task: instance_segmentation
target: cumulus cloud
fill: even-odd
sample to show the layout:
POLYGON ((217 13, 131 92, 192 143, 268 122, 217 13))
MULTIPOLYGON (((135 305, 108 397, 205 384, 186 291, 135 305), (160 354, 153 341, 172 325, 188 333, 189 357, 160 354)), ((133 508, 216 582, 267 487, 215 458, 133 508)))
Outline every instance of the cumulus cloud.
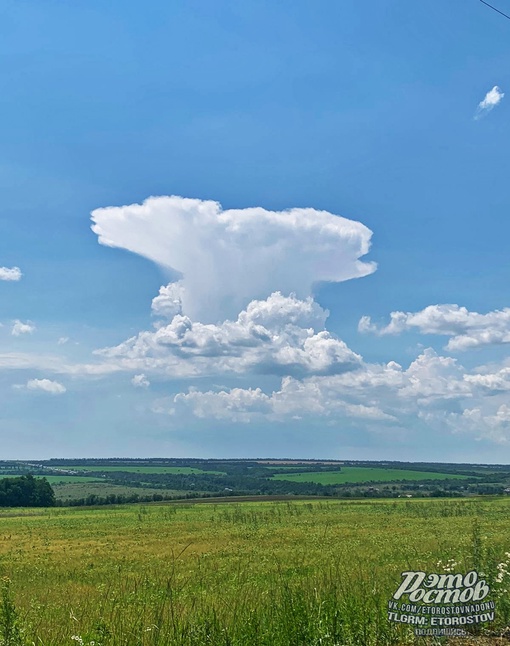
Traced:
POLYGON ((10 268, 4 267, 0 267, 0 281, 18 281, 22 278, 22 273, 19 267, 14 267, 10 268))
POLYGON ((363 364, 356 372, 327 376, 311 376, 304 379, 283 378, 279 389, 267 394, 258 388, 243 389, 239 388, 201 391, 194 388, 173 397, 166 407, 160 407, 158 412, 175 412, 183 408, 199 418, 212 418, 247 423, 255 420, 277 422, 291 419, 318 420, 333 420, 337 423, 354 422, 358 428, 379 431, 383 428, 404 429, 417 426, 424 432, 436 430, 458 433, 469 433, 476 438, 503 443, 510 442, 510 410, 507 399, 510 388, 510 368, 504 367, 491 371, 489 368, 468 371, 455 359, 438 355, 433 349, 427 349, 405 369, 394 361, 384 364, 363 364))
POLYGON ((398 311, 390 313, 390 324, 380 327, 372 323, 370 317, 366 316, 362 317, 358 326, 358 330, 363 333, 373 333, 381 336, 388 335, 396 335, 406 331, 414 330, 424 334, 442 335, 451 337, 447 344, 446 349, 450 351, 463 351, 481 346, 505 344, 510 342, 510 308, 492 311, 485 314, 470 311, 463 307, 454 304, 432 305, 418 312, 404 312, 398 311))
POLYGON ((368 275, 374 271, 377 265, 359 260, 369 251, 372 232, 363 224, 330 213, 309 208, 295 208, 284 211, 270 211, 259 207, 224 210, 218 202, 170 196, 149 198, 142 204, 98 209, 92 212, 93 230, 103 245, 125 249, 143 256, 182 276, 178 286, 161 292, 153 304, 153 310, 158 314, 167 309, 169 315, 182 312, 194 320, 216 323, 235 316, 253 300, 263 299, 275 291, 295 293, 301 300, 311 295, 313 284, 319 281, 339 282, 368 275))
POLYGON ((478 104, 477 109, 475 113, 475 120, 479 119, 487 114, 495 107, 501 102, 505 95, 498 86, 494 86, 490 91, 488 91, 483 100, 478 104))
POLYGON ((188 405, 192 408, 196 417, 203 418, 228 419, 229 421, 249 423, 256 413, 266 414, 271 412, 271 397, 263 393, 260 388, 250 389, 233 388, 229 391, 211 392, 200 392, 192 389, 186 394, 178 394, 174 399, 175 403, 188 405))
POLYGON ((464 377, 467 383, 484 391, 489 394, 496 394, 510 391, 510 368, 504 367, 493 372, 489 371, 484 371, 477 374, 469 374, 464 377))
POLYGON ((311 297, 301 300, 294 294, 285 297, 281 292, 275 292, 264 300, 253 300, 238 316, 236 320, 227 320, 219 324, 206 324, 192 321, 189 317, 182 314, 175 315, 169 323, 160 325, 155 331, 144 331, 117 346, 95 352, 107 360, 129 360, 138 362, 140 369, 161 371, 177 376, 235 373, 255 373, 302 376, 310 374, 336 374, 356 369, 360 365, 361 357, 348 348, 346 344, 323 328, 328 312, 320 307, 311 297))
POLYGON ((177 282, 168 284, 169 285, 160 287, 159 294, 152 301, 152 311, 153 315, 169 319, 173 319, 173 317, 179 314, 182 314, 182 300, 184 293, 184 286, 181 280, 177 282))
POLYGON ((62 394, 66 392, 66 388, 59 382, 45 378, 43 379, 32 379, 27 382, 26 386, 27 390, 40 391, 54 395, 58 395, 62 394))
POLYGON ((428 405, 449 400, 455 400, 471 397, 471 387, 464 381, 465 370, 455 358, 439 356, 433 349, 427 349, 411 363, 405 374, 405 380, 398 392, 400 399, 415 401, 419 405, 428 405))
POLYGON ((300 380, 289 376, 283 378, 280 390, 267 394, 258 389, 243 390, 238 388, 216 392, 212 391, 201 392, 195 389, 176 395, 173 404, 184 404, 200 417, 208 416, 224 419, 234 416, 239 421, 241 413, 244 421, 249 421, 253 415, 265 413, 270 419, 283 420, 293 417, 318 417, 363 420, 367 422, 390 422, 398 425, 405 420, 406 415, 415 415, 420 407, 451 407, 453 401, 471 397, 471 386, 463 381, 464 369, 453 359, 439 356, 431 349, 427 349, 405 370, 395 362, 384 364, 361 364, 355 372, 326 376, 311 376, 300 380))
POLYGON ((146 376, 145 374, 136 374, 131 380, 131 382, 134 387, 141 388, 147 388, 150 386, 150 382, 146 376))
MULTIPOLYGON (((483 411, 483 407, 467 408, 460 413, 453 413, 443 414, 441 421, 444 423, 445 427, 453 433, 470 432, 478 439, 482 439, 491 441, 497 444, 508 445, 510 442, 510 408, 504 403, 493 407, 493 411, 489 413, 483 411)), ((437 423, 439 416, 436 412, 435 418, 428 420, 432 423, 437 423)))
POLYGON ((25 334, 32 334, 36 329, 35 325, 29 321, 25 323, 19 320, 15 320, 10 333, 14 336, 19 336, 25 334))

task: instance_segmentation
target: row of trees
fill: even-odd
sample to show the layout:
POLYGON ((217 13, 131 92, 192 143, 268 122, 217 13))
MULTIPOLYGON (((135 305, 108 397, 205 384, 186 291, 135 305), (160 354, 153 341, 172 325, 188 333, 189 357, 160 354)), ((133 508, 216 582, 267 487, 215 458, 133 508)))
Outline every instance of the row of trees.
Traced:
POLYGON ((120 472, 107 473, 109 482, 127 486, 159 488, 169 490, 193 492, 191 491, 204 492, 221 496, 226 494, 233 495, 284 495, 288 494, 334 496, 337 490, 337 485, 324 485, 317 483, 288 481, 284 480, 273 480, 268 477, 254 477, 243 474, 218 475, 203 473, 189 474, 153 473, 144 473, 120 472))
POLYGON ((53 490, 48 481, 44 478, 35 478, 30 474, 25 476, 4 478, 0 479, 0 507, 48 507, 55 506, 55 495, 53 490))

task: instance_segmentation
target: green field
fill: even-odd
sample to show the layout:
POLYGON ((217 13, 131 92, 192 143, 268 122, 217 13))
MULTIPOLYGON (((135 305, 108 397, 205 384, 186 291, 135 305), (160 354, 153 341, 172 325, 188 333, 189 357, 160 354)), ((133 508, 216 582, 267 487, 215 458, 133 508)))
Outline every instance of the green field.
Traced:
POLYGON ((92 478, 88 482, 81 477, 70 479, 63 484, 51 483, 57 500, 66 501, 77 499, 86 498, 91 495, 101 497, 105 497, 112 494, 117 495, 127 496, 135 494, 141 496, 145 496, 155 494, 161 494, 168 496, 182 497, 187 493, 186 491, 144 487, 135 487, 113 484, 103 480, 99 481, 92 478))
POLYGON ((99 472, 108 473, 123 472, 149 474, 162 474, 166 473, 173 474, 201 474, 224 475, 224 472, 219 471, 198 469, 191 467, 154 466, 69 466, 61 467, 55 466, 56 470, 60 468, 75 471, 99 472))
MULTIPOLYGON (((102 646, 394 646, 441 643, 414 637, 411 626, 387 622, 387 603, 401 582, 401 573, 409 569, 443 573, 451 569, 464 574, 472 569, 484 572, 496 604, 496 619, 489 629, 499 631, 510 622, 509 574, 497 581, 498 563, 509 564, 510 499, 506 498, 457 500, 317 501, 129 505, 106 508, 0 509, 0 600, 0 641, 17 646, 32 644, 102 646), (19 640, 5 641, 7 621, 25 632, 19 640)), ((462 646, 479 642, 463 639, 462 646)))
POLYGON ((283 480, 302 482, 312 482, 320 484, 339 484, 369 482, 387 482, 407 480, 413 481, 428 480, 461 479, 467 477, 462 475, 447 473, 425 472, 421 471, 379 468, 351 467, 342 467, 340 472, 313 472, 286 474, 277 474, 272 478, 283 480))

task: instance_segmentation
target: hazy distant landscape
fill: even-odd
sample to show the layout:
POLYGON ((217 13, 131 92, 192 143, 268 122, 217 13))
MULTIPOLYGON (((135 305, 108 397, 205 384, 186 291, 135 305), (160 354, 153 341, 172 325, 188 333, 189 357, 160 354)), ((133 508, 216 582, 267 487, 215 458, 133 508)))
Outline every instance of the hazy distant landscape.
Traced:
POLYGON ((217 497, 254 496, 318 496, 338 498, 453 497, 468 497, 482 494, 503 495, 510 493, 510 467, 503 465, 487 465, 383 462, 299 460, 214 460, 153 458, 155 459, 96 459, 28 461, 0 461, 0 476, 18 476, 30 473, 37 477, 45 477, 53 488, 58 505, 90 505, 217 497))

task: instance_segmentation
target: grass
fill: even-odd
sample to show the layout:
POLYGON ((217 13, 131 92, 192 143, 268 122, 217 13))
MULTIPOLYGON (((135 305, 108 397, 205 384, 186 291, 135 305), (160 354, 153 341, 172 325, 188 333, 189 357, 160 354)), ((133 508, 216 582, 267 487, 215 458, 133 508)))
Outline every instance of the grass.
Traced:
POLYGON ((415 481, 426 480, 461 479, 468 477, 462 475, 446 473, 427 472, 410 470, 374 468, 356 467, 342 467, 341 471, 296 473, 288 474, 278 474, 272 477, 275 479, 299 482, 310 482, 327 485, 367 482, 393 482, 405 480, 415 481))
POLYGON ((112 484, 104 481, 97 481, 93 479, 89 482, 75 482, 70 480, 60 484, 52 484, 57 499, 64 501, 85 498, 90 495, 95 495, 101 497, 105 497, 111 494, 129 496, 127 495, 137 494, 141 496, 156 494, 183 496, 187 492, 180 490, 161 489, 146 487, 134 487, 112 484))
MULTIPOLYGON (((0 510, 0 568, 10 620, 26 642, 9 642, 10 646, 40 645, 131 646, 388 646, 440 643, 415 639, 410 627, 387 622, 386 605, 407 569, 441 572, 447 559, 455 559, 458 572, 484 568, 497 600, 495 629, 500 629, 510 621, 510 605, 506 577, 498 588, 494 578, 508 548, 510 499, 317 501, 130 505, 96 509, 76 508, 0 510)), ((0 607, 0 645, 4 616, 0 607)))

